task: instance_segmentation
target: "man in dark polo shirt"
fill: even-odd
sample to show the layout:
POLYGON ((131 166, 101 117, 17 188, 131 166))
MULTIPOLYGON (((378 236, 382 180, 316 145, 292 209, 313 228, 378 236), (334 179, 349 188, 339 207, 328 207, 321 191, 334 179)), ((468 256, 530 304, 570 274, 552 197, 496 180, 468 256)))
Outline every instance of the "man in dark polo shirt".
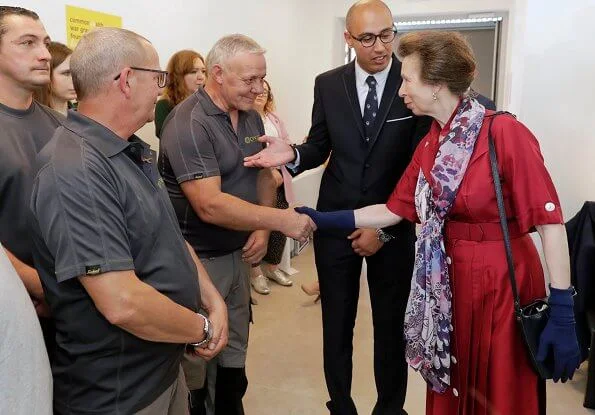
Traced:
POLYGON ((277 191, 269 169, 255 170, 243 167, 243 158, 261 150, 262 146, 256 139, 265 133, 262 120, 252 108, 255 97, 263 91, 263 79, 266 74, 265 52, 254 40, 242 35, 230 35, 218 40, 209 53, 206 62, 209 74, 206 85, 174 109, 165 121, 161 138, 160 169, 165 181, 183 233, 203 262, 220 293, 226 299, 229 315, 229 343, 215 361, 209 363, 207 375, 208 389, 207 408, 210 413, 230 415, 243 414, 242 398, 247 388, 245 365, 248 342, 250 311, 249 265, 258 264, 266 252, 269 230, 278 230, 295 239, 304 239, 312 232, 314 224, 292 210, 271 209, 277 191))
POLYGON ((32 249, 27 215, 33 177, 33 168, 36 155, 50 139, 54 131, 63 118, 60 114, 33 101, 33 92, 38 88, 50 82, 50 63, 51 56, 47 48, 50 39, 37 14, 29 10, 17 7, 0 6, 0 207, 0 240, 12 264, 25 286, 34 304, 42 326, 46 344, 50 357, 53 349, 54 335, 48 309, 44 299, 44 292, 37 272, 33 266, 32 249))
POLYGON ((71 58, 72 76, 79 100, 78 112, 72 112, 38 156, 30 206, 33 214, 34 258, 46 291, 46 297, 56 321, 57 347, 53 368, 54 384, 54 410, 56 414, 103 414, 184 415, 188 413, 187 391, 180 363, 187 342, 194 345, 201 356, 211 358, 226 344, 227 316, 225 304, 190 247, 183 239, 164 185, 156 170, 154 152, 133 133, 154 116, 154 105, 167 74, 160 70, 157 52, 146 39, 124 29, 102 28, 91 32, 81 39, 71 58), (199 307, 206 310, 208 318, 197 314, 199 307))

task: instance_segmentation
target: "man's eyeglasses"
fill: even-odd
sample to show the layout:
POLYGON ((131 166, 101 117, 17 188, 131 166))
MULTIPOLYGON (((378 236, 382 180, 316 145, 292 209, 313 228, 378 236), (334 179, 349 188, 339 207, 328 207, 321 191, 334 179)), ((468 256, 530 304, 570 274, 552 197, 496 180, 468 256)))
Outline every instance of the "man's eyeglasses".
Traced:
POLYGON ((366 33, 359 37, 356 37, 349 32, 348 32, 351 37, 361 43, 363 47, 371 47, 375 44, 377 39, 380 39, 381 42, 385 44, 390 43, 394 40, 396 35, 397 31, 396 29, 389 29, 384 31, 377 35, 369 33, 366 33))
MULTIPOLYGON (((163 88, 166 86, 168 78, 168 72, 166 71, 152 69, 139 67, 135 67, 131 66, 130 69, 149 72, 153 72, 158 74, 157 81, 157 83, 159 88, 163 88)), ((118 74, 114 79, 114 80, 118 80, 120 78, 120 74, 118 74)))

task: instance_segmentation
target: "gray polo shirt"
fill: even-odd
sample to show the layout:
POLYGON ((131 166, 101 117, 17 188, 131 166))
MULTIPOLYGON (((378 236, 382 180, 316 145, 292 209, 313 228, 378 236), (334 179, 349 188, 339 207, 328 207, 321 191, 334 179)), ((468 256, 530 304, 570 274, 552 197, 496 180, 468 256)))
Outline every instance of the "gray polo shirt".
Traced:
POLYGON ((39 171, 33 183, 31 203, 35 263, 43 283, 56 325, 57 348, 53 367, 54 383, 54 406, 57 413, 130 414, 148 405, 170 386, 177 377, 184 345, 152 342, 141 339, 109 323, 97 309, 77 277, 84 275, 90 276, 117 270, 134 270, 139 279, 184 307, 197 312, 199 291, 197 270, 182 236, 164 185, 156 170, 154 154, 144 142, 134 136, 128 141, 122 140, 107 128, 80 114, 71 111, 63 127, 58 128, 48 145, 38 154, 37 164, 39 171))
POLYGON ((28 210, 35 160, 37 154, 51 138, 55 130, 64 119, 62 115, 34 101, 27 110, 16 110, 0 104, 0 241, 9 251, 26 264, 33 266, 31 240, 29 234, 28 210))
POLYGON ((181 190, 180 183, 190 180, 202 179, 215 176, 221 176, 221 191, 251 203, 258 203, 256 190, 258 169, 244 167, 243 162, 244 157, 258 153, 264 147, 256 138, 264 134, 264 127, 260 115, 255 111, 239 111, 237 134, 233 129, 229 115, 216 106, 204 89, 200 88, 197 92, 175 107, 164 122, 160 144, 159 169, 164 179, 183 234, 200 257, 214 257, 228 254, 243 247, 250 233, 228 229, 204 222, 197 215, 181 190))

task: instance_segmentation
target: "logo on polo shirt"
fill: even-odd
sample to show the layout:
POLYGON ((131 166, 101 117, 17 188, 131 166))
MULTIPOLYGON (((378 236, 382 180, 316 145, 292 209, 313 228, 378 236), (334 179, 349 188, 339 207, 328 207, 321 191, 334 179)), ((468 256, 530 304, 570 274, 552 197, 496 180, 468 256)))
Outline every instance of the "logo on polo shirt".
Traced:
POLYGON ((244 138, 246 144, 248 144, 253 143, 258 141, 259 136, 248 136, 244 138))
POLYGON ((164 185, 164 181, 162 177, 159 177, 157 181, 157 187, 160 188, 164 188, 165 184, 164 185))
POLYGON ((85 273, 87 276, 91 276, 100 274, 101 272, 101 266, 99 265, 93 265, 89 266, 86 266, 85 269, 85 273))

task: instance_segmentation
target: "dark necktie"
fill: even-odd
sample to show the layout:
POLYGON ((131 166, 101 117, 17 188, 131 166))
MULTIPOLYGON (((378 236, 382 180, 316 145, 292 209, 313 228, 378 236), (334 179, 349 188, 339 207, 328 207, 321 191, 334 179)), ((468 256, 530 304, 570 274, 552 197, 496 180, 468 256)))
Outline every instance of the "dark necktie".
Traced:
POLYGON ((372 133, 374 126, 375 120, 378 110, 378 99, 377 95, 376 88, 377 83, 374 77, 370 75, 367 77, 366 82, 368 84, 369 88, 364 107, 363 116, 365 135, 365 141, 368 143, 372 137, 372 133))

